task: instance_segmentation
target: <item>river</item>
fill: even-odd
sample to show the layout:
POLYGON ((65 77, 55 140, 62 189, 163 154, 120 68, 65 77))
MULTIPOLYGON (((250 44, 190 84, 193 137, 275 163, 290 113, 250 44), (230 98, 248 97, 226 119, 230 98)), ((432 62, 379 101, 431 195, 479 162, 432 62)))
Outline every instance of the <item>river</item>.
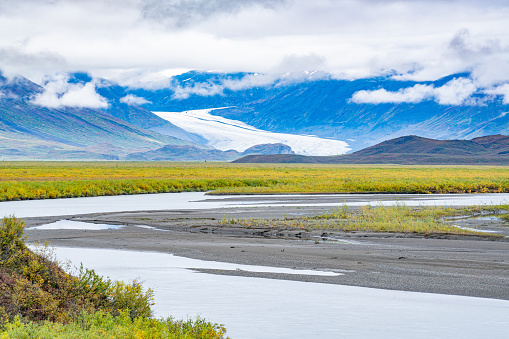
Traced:
MULTIPOLYGON (((509 302, 503 300, 377 289, 296 281, 230 276, 201 273, 193 269, 204 268, 222 270, 260 270, 278 273, 280 268, 257 267, 196 260, 162 253, 56 247, 57 258, 71 260, 77 267, 81 261, 86 266, 114 279, 129 280, 141 278, 145 286, 155 289, 156 304, 154 309, 157 316, 194 317, 198 314, 210 321, 225 324, 231 338, 392 338, 399 337, 424 338, 503 338, 509 331, 509 302)), ((10 202, 0 202, 0 214, 27 217, 70 215, 103 212, 154 210, 177 210, 285 205, 300 206, 327 206, 404 203, 408 205, 468 205, 501 203, 509 201, 508 194, 464 195, 385 195, 361 194, 249 196, 209 196, 202 193, 178 193, 174 194, 160 194, 10 202)), ((348 272, 304 272, 287 269, 286 274, 348 274, 348 272)))

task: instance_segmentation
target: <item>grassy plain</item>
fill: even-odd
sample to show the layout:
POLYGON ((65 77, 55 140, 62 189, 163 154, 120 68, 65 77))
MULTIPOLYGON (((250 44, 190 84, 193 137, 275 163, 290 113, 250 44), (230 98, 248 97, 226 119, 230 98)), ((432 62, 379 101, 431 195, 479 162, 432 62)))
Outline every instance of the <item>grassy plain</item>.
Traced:
POLYGON ((0 162, 0 201, 90 196, 214 190, 214 194, 262 194, 285 193, 342 193, 365 192, 405 193, 472 193, 509 192, 509 167, 463 166, 402 166, 380 165, 253 164, 209 163, 141 162, 0 162))

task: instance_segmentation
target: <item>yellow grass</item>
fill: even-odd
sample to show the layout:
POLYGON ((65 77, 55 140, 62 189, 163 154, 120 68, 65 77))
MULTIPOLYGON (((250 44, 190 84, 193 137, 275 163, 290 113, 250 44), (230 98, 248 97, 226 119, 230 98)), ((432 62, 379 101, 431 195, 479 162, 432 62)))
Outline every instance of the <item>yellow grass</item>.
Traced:
POLYGON ((0 162, 0 200, 35 199, 86 196, 213 190, 215 194, 232 194, 311 193, 378 192, 403 193, 436 193, 509 192, 509 167, 441 166, 340 165, 297 165, 293 164, 283 165, 262 164, 258 165, 221 163, 132 162, 0 162))
POLYGON ((425 235, 435 234, 482 235, 486 237, 485 233, 457 228, 446 222, 442 217, 446 216, 467 215, 477 214, 481 207, 473 207, 465 209, 444 207, 419 207, 413 208, 402 204, 394 206, 362 206, 357 210, 351 212, 346 205, 328 213, 311 217, 303 217, 272 219, 232 218, 226 217, 218 221, 220 225, 228 227, 237 226, 252 228, 264 228, 284 230, 300 229, 307 230, 317 229, 322 230, 353 231, 403 233, 413 233, 425 235))

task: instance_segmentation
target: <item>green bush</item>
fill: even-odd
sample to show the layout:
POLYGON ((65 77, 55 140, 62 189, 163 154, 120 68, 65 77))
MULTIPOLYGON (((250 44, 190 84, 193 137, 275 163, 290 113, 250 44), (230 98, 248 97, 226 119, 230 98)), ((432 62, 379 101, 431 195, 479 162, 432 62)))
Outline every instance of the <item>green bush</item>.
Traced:
POLYGON ((144 290, 139 282, 135 281, 128 283, 112 281, 97 274, 94 270, 86 269, 81 266, 77 276, 67 274, 51 256, 51 251, 46 247, 34 252, 26 246, 23 234, 25 223, 21 220, 14 217, 5 217, 0 228, 0 338, 183 338, 223 338, 225 331, 223 326, 206 322, 199 318, 194 321, 176 321, 172 319, 151 319, 153 300, 153 290, 144 290))
POLYGON ((159 338, 172 339, 219 339, 225 337, 226 329, 221 325, 209 323, 201 319, 182 321, 176 321, 171 318, 163 319, 154 319, 143 317, 132 319, 126 311, 121 312, 118 316, 114 316, 109 313, 99 311, 91 313, 83 312, 73 321, 66 324, 56 323, 47 321, 41 322, 23 322, 18 318, 5 325, 3 332, 0 332, 0 339, 30 339, 34 338, 43 339, 51 339, 57 337, 61 339, 73 339, 77 338, 90 339, 113 339, 120 338, 155 339, 159 338))

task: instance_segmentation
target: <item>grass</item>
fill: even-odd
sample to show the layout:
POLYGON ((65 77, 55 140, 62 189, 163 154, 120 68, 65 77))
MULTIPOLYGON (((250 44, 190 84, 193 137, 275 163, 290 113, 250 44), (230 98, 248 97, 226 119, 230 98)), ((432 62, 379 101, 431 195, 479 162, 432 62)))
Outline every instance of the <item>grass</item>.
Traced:
POLYGON ((110 195, 155 193, 193 191, 211 191, 215 194, 262 194, 285 193, 342 193, 365 192, 405 193, 470 193, 509 192, 509 167, 441 166, 339 165, 286 165, 211 163, 135 162, 0 162, 0 201, 110 195))
MULTIPOLYGON (((218 221, 221 226, 239 226, 251 228, 261 228, 319 230, 354 231, 402 233, 412 233, 424 235, 439 234, 472 235, 486 235, 483 233, 461 229, 453 226, 442 218, 449 216, 468 215, 477 215, 486 210, 478 206, 463 208, 437 207, 422 207, 414 208, 401 204, 394 206, 362 206, 357 210, 351 212, 346 205, 327 213, 311 217, 304 217, 273 219, 224 218, 218 221)), ((509 208, 509 206, 491 206, 488 211, 493 212, 509 208)))
POLYGON ((3 218, 0 228, 0 338, 183 338, 223 338, 225 333, 224 326, 209 323, 199 318, 185 322, 172 319, 152 319, 153 292, 149 289, 145 290, 141 284, 136 281, 128 283, 113 281, 98 275, 92 270, 81 267, 75 275, 68 274, 52 256, 48 247, 42 247, 37 251, 32 251, 26 246, 23 232, 25 225, 23 221, 12 217, 3 218))

